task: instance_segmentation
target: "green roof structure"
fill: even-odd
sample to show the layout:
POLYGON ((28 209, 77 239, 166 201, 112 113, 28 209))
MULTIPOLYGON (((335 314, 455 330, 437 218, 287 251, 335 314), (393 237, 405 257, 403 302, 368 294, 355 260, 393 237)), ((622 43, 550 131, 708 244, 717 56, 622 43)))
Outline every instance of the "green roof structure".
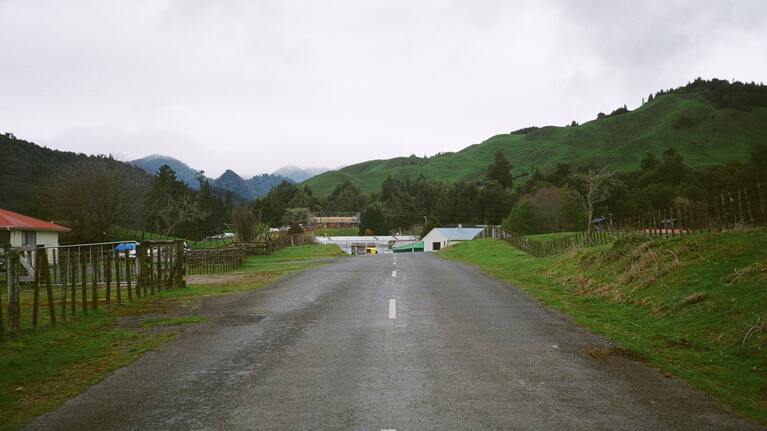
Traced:
POLYGON ((420 252, 424 251, 424 242, 422 241, 415 242, 404 244, 392 247, 391 249, 394 253, 409 252, 420 252))

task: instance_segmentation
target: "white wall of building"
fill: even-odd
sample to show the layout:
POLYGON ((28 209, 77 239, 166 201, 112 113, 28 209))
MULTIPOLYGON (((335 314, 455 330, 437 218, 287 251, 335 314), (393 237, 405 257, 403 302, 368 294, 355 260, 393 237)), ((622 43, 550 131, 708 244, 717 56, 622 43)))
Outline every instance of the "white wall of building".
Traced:
POLYGON ((440 248, 444 248, 448 246, 450 242, 446 236, 440 232, 434 229, 427 234, 427 235, 423 237, 424 245, 424 252, 434 252, 434 243, 436 242, 440 243, 440 248))
MULTIPOLYGON (((59 246, 58 236, 59 234, 57 232, 49 231, 36 231, 36 245, 53 246, 59 246)), ((23 245, 23 231, 19 230, 11 230, 10 235, 10 242, 11 246, 19 246, 23 245)))

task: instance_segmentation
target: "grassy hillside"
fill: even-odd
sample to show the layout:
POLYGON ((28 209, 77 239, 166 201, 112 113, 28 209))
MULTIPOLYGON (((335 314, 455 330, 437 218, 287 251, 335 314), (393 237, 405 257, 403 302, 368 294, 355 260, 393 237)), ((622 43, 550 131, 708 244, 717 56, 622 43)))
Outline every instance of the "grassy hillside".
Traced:
POLYGON ((645 361, 669 374, 683 378, 693 385, 718 397, 737 411, 767 424, 767 255, 767 229, 737 232, 700 234, 667 239, 627 238, 612 245, 572 252, 563 256, 534 258, 498 240, 477 240, 450 247, 440 252, 441 256, 477 265, 491 275, 510 282, 543 302, 574 317, 578 323, 587 326, 617 343, 618 348, 610 349, 584 346, 583 354, 607 361, 614 354, 645 361))
POLYGON ((495 151, 502 151, 512 164, 514 173, 532 172, 536 167, 544 171, 554 168, 559 163, 568 163, 574 166, 593 164, 598 166, 607 165, 616 170, 637 170, 640 161, 648 151, 659 154, 668 147, 673 147, 693 166, 717 164, 746 159, 755 145, 767 142, 767 108, 754 106, 747 109, 720 108, 702 90, 689 92, 665 94, 631 112, 588 122, 577 127, 543 127, 524 134, 509 134, 499 135, 455 153, 448 153, 428 158, 415 157, 368 161, 319 175, 304 182, 319 196, 326 196, 342 181, 349 180, 365 192, 376 191, 388 175, 398 177, 423 175, 430 180, 455 181, 475 179, 492 160, 495 151))

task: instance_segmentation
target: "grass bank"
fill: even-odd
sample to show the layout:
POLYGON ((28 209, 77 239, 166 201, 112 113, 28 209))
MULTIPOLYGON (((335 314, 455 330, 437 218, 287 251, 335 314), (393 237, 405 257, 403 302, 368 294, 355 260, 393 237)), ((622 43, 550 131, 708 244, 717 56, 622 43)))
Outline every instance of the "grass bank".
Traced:
POLYGON ((168 290, 121 306, 101 304, 98 311, 92 310, 86 315, 79 313, 76 318, 52 327, 44 327, 37 330, 27 329, 17 338, 0 342, 0 430, 12 430, 73 397, 114 370, 130 364, 144 352, 176 336, 183 326, 206 321, 198 313, 201 299, 206 296, 258 288, 292 272, 319 265, 324 258, 343 255, 338 247, 322 245, 283 248, 268 256, 252 256, 236 271, 195 281, 196 277, 189 277, 191 283, 187 288, 168 290))
POLYGON ((653 239, 632 236, 611 245, 570 252, 562 256, 534 258, 498 240, 477 240, 450 247, 439 253, 443 257, 476 265, 492 276, 509 282, 532 295, 545 304, 573 316, 577 322, 609 338, 665 372, 683 378, 694 386, 716 396, 739 413, 767 425, 767 229, 738 232, 691 235, 683 238, 653 239))

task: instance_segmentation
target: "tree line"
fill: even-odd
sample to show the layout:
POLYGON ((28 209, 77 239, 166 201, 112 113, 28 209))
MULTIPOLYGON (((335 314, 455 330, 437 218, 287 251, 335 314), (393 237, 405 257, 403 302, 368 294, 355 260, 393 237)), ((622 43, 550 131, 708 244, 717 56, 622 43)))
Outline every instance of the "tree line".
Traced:
POLYGON ((178 179, 169 165, 163 165, 154 176, 147 174, 141 170, 106 156, 84 159, 62 167, 45 178, 38 188, 35 197, 38 213, 71 227, 73 231, 62 239, 66 242, 98 242, 112 239, 112 232, 115 227, 133 229, 190 239, 200 239, 222 232, 231 215, 232 210, 238 202, 230 192, 214 189, 202 173, 198 176, 199 190, 194 190, 178 179))
POLYGON ((110 231, 114 226, 129 227, 189 239, 199 239, 232 229, 249 238, 263 234, 270 227, 284 227, 299 233, 306 225, 311 212, 362 213, 360 233, 387 234, 395 232, 423 233, 438 225, 475 224, 502 224, 511 231, 527 234, 589 229, 594 218, 626 219, 650 211, 664 209, 710 198, 720 193, 767 182, 767 146, 756 148, 748 161, 693 168, 672 147, 660 154, 647 154, 636 170, 617 173, 591 166, 572 166, 562 163, 546 174, 534 169, 523 182, 512 174, 512 166, 500 151, 495 154, 492 162, 474 180, 449 183, 430 180, 424 177, 387 177, 375 193, 364 193, 350 181, 341 182, 327 197, 316 197, 309 187, 283 182, 262 197, 248 203, 211 186, 203 174, 198 175, 199 190, 188 188, 166 164, 153 176, 107 157, 93 157, 62 168, 45 180, 36 195, 43 215, 71 226, 75 230, 68 241, 100 241, 110 239, 110 231))
POLYGON ((308 212, 362 212, 361 233, 388 234, 394 232, 422 233, 437 225, 474 224, 502 224, 510 230, 525 234, 580 230, 589 228, 590 220, 597 218, 627 219, 649 211, 664 209, 710 198, 722 192, 744 188, 760 182, 767 184, 767 145, 756 149, 748 161, 693 168, 672 147, 659 154, 648 153, 634 171, 614 172, 595 166, 573 166, 561 163, 547 174, 535 169, 524 182, 511 174, 512 167, 501 152, 496 153, 492 162, 475 180, 450 183, 429 180, 422 176, 415 178, 386 177, 378 191, 366 195, 350 181, 341 182, 328 197, 316 197, 308 187, 285 183, 281 184, 263 197, 254 201, 250 208, 260 222, 273 226, 298 226, 304 224, 308 212))

